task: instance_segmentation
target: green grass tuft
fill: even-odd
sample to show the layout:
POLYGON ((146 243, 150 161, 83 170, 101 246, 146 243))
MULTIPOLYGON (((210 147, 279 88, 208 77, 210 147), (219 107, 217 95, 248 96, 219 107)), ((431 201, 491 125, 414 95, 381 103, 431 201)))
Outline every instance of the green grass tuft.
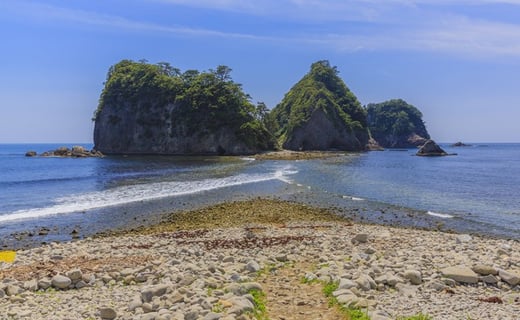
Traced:
POLYGON ((266 300, 266 296, 264 292, 259 290, 253 289, 247 292, 253 296, 253 302, 255 306, 253 313, 254 318, 258 320, 269 320, 268 315, 267 317, 266 300))

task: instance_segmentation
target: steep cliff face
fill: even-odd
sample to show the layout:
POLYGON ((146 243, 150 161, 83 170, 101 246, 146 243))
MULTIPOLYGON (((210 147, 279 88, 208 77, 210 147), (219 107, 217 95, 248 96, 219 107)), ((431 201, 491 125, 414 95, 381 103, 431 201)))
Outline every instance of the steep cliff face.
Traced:
POLYGON ((125 60, 111 67, 95 116, 94 140, 95 149, 108 154, 250 154, 273 148, 274 139, 255 115, 256 108, 249 102, 248 97, 229 77, 230 68, 220 67, 215 71, 200 73, 196 71, 188 71, 183 74, 166 64, 153 65, 125 60))
POLYGON ((389 148, 411 148, 423 145, 430 137, 422 119, 422 113, 415 107, 400 99, 395 99, 376 104, 369 104, 367 107, 367 119, 369 128, 372 136, 382 147, 389 148))
POLYGON ((310 72, 301 79, 285 96, 281 103, 273 109, 272 115, 278 122, 280 129, 277 133, 280 143, 285 149, 294 150, 328 150, 332 149, 345 150, 364 150, 367 144, 369 135, 366 124, 366 114, 359 102, 338 75, 336 68, 329 65, 328 61, 320 61, 312 64, 310 72))

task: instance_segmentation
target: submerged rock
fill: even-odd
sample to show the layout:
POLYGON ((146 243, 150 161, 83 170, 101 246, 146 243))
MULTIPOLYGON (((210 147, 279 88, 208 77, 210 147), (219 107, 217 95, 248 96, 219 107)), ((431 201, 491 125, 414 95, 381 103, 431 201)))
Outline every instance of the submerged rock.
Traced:
POLYGON ((416 154, 416 155, 421 156, 444 156, 448 155, 439 145, 432 140, 428 140, 419 150, 416 154))

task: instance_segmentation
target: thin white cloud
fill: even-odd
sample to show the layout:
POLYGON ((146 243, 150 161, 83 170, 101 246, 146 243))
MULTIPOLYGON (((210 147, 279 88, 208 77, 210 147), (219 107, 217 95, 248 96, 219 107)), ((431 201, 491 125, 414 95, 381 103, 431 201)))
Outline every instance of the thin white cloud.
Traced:
MULTIPOLYGON (((149 22, 132 20, 120 16, 104 14, 90 11, 72 9, 36 3, 19 2, 14 6, 8 6, 3 8, 24 16, 30 16, 31 18, 54 22, 61 21, 66 21, 96 26, 100 26, 115 29, 119 29, 144 32, 149 31, 169 33, 177 35, 231 38, 236 38, 258 40, 268 40, 271 38, 258 35, 244 33, 226 32, 215 30, 200 28, 195 28, 184 26, 169 26, 149 22)), ((0 8, 2 8, 2 2, 0 2, 0 8)))
MULTIPOLYGON (((370 27, 352 29, 349 24, 343 24, 337 28, 317 31, 312 25, 302 24, 298 31, 286 31, 284 36, 255 33, 230 32, 186 26, 160 24, 147 21, 138 21, 120 16, 103 14, 95 12, 53 6, 31 2, 7 2, 0 0, 0 10, 6 10, 21 16, 44 20, 53 23, 66 21, 77 24, 100 26, 105 29, 120 30, 127 32, 159 32, 178 36, 199 37, 213 37, 239 39, 281 45, 315 49, 319 45, 329 50, 348 51, 386 51, 390 50, 436 52, 466 56, 470 55, 478 57, 520 56, 520 25, 473 19, 452 14, 425 13, 420 10, 418 17, 411 19, 410 13, 402 18, 405 22, 392 22, 389 17, 385 23, 369 23, 369 15, 380 15, 383 11, 370 13, 366 10, 365 21, 370 27)), ((194 1, 202 5, 241 7, 250 10, 259 2, 230 0, 204 1, 194 1)), ((281 2, 302 6, 307 5, 322 6, 318 0, 291 0, 281 2)), ((387 2, 414 3, 433 1, 429 0, 408 1, 404 0, 391 0, 387 2)), ((187 3, 187 0, 161 0, 176 3, 187 3)), ((351 2, 359 3, 373 3, 373 0, 359 0, 351 2)), ((491 1, 479 0, 458 2, 482 3, 491 1)), ((331 3, 342 6, 343 1, 331 1, 331 3)), ((275 1, 266 1, 268 5, 275 1)))

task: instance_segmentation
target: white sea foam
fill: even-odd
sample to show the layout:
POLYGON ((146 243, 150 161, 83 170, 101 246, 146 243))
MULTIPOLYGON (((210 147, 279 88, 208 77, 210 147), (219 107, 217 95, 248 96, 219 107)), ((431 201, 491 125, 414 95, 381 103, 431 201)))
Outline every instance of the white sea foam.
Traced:
POLYGON ((11 213, 0 215, 0 223, 13 220, 37 218, 50 215, 72 213, 142 201, 152 200, 175 196, 185 195, 228 187, 274 180, 279 180, 285 182, 289 181, 287 175, 293 174, 298 172, 287 168, 282 169, 266 174, 240 174, 219 179, 206 179, 194 181, 177 181, 161 182, 146 184, 141 184, 117 187, 112 189, 59 198, 55 200, 55 204, 47 207, 16 211, 11 213))
POLYGON ((427 211, 427 214, 433 216, 443 218, 452 218, 455 216, 450 215, 450 214, 438 213, 430 211, 427 211))
POLYGON ((342 198, 347 199, 349 199, 353 201, 364 201, 365 199, 358 197, 348 196, 344 195, 343 197, 342 195, 342 198))

